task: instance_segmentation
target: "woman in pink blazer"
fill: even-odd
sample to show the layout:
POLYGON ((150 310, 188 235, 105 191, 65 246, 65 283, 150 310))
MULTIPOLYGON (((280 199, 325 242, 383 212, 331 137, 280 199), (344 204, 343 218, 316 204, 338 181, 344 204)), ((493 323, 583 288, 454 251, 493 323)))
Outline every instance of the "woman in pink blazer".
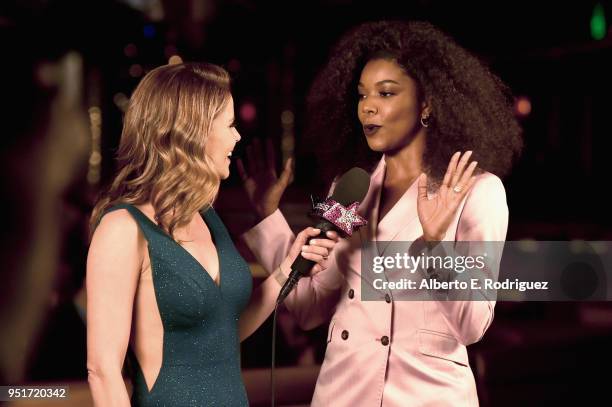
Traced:
MULTIPOLYGON (((505 241, 509 216, 504 187, 499 177, 507 173, 521 148, 521 131, 511 111, 511 101, 500 81, 465 50, 428 23, 379 22, 363 24, 343 37, 315 82, 309 98, 309 135, 317 136, 325 174, 338 175, 356 164, 372 170, 369 190, 358 211, 369 224, 338 244, 325 271, 300 281, 285 303, 305 330, 330 320, 325 356, 311 405, 315 406, 478 406, 475 382, 468 361, 466 346, 480 340, 493 320, 494 301, 396 301, 391 291, 379 290, 382 301, 362 301, 361 244, 370 241, 505 241)), ((277 206, 291 173, 289 164, 278 179, 263 183, 259 174, 247 174, 240 162, 239 169, 250 197, 263 220, 243 236, 265 269, 273 269, 284 257, 295 237, 277 206)))

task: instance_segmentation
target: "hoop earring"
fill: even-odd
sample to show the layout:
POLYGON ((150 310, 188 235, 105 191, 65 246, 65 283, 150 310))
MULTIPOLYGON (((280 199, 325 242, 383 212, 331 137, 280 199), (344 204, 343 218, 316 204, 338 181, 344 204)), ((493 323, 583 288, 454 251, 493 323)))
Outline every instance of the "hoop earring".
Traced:
POLYGON ((422 126, 428 128, 431 123, 431 117, 429 116, 424 116, 426 117, 421 116, 420 121, 420 122, 422 126))

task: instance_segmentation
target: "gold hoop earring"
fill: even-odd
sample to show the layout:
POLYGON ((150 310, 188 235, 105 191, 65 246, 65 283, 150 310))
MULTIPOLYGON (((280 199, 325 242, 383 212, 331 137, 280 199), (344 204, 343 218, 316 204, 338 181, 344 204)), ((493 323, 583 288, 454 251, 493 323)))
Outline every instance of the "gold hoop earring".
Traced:
POLYGON ((431 122, 431 116, 421 116, 420 121, 420 122, 422 126, 428 128, 431 122))

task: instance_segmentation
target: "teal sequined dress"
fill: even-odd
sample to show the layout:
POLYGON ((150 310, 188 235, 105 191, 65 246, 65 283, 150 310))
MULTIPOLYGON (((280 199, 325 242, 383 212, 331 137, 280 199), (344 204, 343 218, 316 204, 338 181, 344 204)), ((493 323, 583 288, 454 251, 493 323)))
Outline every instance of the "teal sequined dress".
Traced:
POLYGON ((201 214, 209 229, 218 253, 220 272, 219 287, 197 260, 158 226, 133 205, 119 204, 107 210, 127 209, 137 222, 147 239, 155 293, 164 331, 162 365, 157 378, 149 392, 142 371, 133 352, 127 352, 133 367, 132 381, 133 385, 132 406, 249 406, 241 374, 240 365, 238 323, 239 317, 249 300, 252 288, 252 278, 247 264, 237 251, 225 227, 212 207, 201 214))

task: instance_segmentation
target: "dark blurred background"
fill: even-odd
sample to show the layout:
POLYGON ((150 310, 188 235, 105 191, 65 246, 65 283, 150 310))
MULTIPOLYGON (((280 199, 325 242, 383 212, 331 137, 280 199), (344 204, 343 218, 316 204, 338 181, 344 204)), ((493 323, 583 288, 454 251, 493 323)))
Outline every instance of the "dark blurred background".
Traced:
MULTIPOLYGON (((254 138, 271 139, 276 147, 278 167, 290 156, 296 156, 295 180, 286 193, 281 207, 296 231, 307 225, 308 194, 327 190, 316 175, 316 150, 302 141, 305 94, 338 36, 359 22, 381 19, 424 19, 433 22, 482 59, 510 86, 516 97, 515 111, 524 128, 525 150, 505 184, 510 212, 508 240, 612 240, 612 221, 608 204, 612 126, 612 29, 612 1, 529 1, 461 2, 440 0, 356 2, 345 1, 271 2, 252 0, 37 1, 4 1, 0 6, 2 128, 1 151, 3 203, 2 251, 5 264, 0 285, 0 384, 71 383, 73 405, 90 405, 87 393, 83 285, 88 244, 87 223, 96 195, 111 179, 124 111, 131 92, 145 73, 156 66, 179 61, 209 61, 225 66, 232 75, 239 131, 243 137, 234 156, 241 156, 254 138)), ((605 375, 597 375, 612 363, 612 307, 603 302, 543 303, 497 303, 495 321, 481 342, 468 347, 482 406, 528 405, 609 404, 605 375)), ((285 311, 280 313, 277 348, 280 376, 296 378, 297 383, 279 384, 279 399, 286 404, 308 404, 324 351, 326 326, 302 333, 285 311)), ((243 254, 251 262, 256 283, 265 275, 239 237, 254 222, 234 166, 232 176, 223 184, 216 206, 243 254)), ((269 320, 255 335, 243 343, 242 360, 252 405, 266 404, 271 328, 269 320)))

